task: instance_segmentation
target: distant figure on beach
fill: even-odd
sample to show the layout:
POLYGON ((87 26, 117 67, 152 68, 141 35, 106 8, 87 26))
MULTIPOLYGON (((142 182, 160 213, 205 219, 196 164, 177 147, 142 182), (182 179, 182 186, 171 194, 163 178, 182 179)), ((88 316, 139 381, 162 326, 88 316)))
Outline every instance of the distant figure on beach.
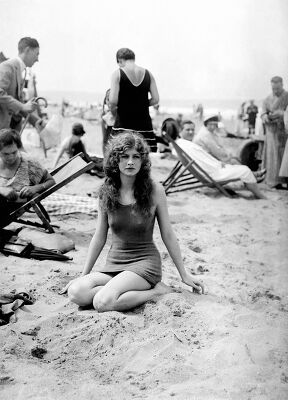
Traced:
POLYGON ((182 113, 178 113, 178 114, 176 118, 176 122, 178 126, 178 127, 179 132, 183 127, 183 115, 182 113))
POLYGON ((63 99, 62 98, 61 109, 61 113, 62 117, 65 117, 66 115, 66 111, 69 106, 69 102, 67 100, 63 99))
POLYGON ((128 130, 140 133, 144 138, 149 146, 151 152, 157 152, 157 145, 151 118, 149 112, 149 107, 159 103, 159 96, 156 82, 151 72, 146 69, 135 64, 135 55, 133 51, 127 48, 120 48, 116 54, 116 58, 119 68, 113 73, 111 81, 111 89, 109 99, 112 112, 116 117, 112 133, 115 134, 128 130))
POLYGON ((241 104, 237 113, 237 121, 236 132, 238 136, 247 136, 245 129, 247 127, 245 127, 247 119, 246 108, 246 102, 241 103, 241 104))
MULTIPOLYGON (((193 142, 193 140, 195 129, 195 124, 190 120, 188 120, 183 123, 185 128, 180 133, 180 138, 176 140, 177 144, 206 172, 216 181, 224 181, 232 179, 240 179, 245 185, 248 190, 252 192, 257 199, 266 199, 259 189, 257 183, 263 180, 263 172, 253 173, 247 166, 241 165, 233 165, 221 162, 212 156, 201 147, 193 142)), ((165 131, 170 135, 169 129, 165 131)))
POLYGON ((0 227, 4 227, 10 223, 9 217, 9 213, 13 211, 26 201, 35 195, 44 191, 54 185, 55 181, 48 171, 41 166, 39 162, 31 158, 24 152, 19 151, 23 148, 19 134, 15 130, 9 129, 0 129, 0 217, 0 227))
POLYGON ((265 134, 266 132, 263 154, 263 166, 267 169, 266 182, 269 187, 277 189, 283 189, 282 184, 284 181, 279 175, 280 168, 287 138, 284 125, 284 112, 288 105, 288 92, 283 89, 283 79, 277 75, 271 79, 272 94, 267 97, 263 102, 262 113, 261 117, 265 127, 265 134))
POLYGON ((239 160, 235 156, 225 149, 225 148, 220 142, 218 138, 217 133, 218 124, 219 120, 218 115, 212 115, 206 117, 203 122, 204 124, 195 135, 193 142, 198 145, 202 147, 205 151, 220 161, 231 164, 241 164, 239 160))
MULTIPOLYGON (((38 61, 39 53, 39 44, 37 40, 29 37, 23 37, 18 44, 18 57, 7 60, 0 64, 0 129, 5 128, 12 128, 19 132, 20 132, 22 124, 22 118, 25 117, 37 109, 37 103, 32 99, 25 103, 24 93, 23 90, 25 82, 26 70, 27 67, 31 67, 38 61)), ((28 121, 34 126, 40 129, 44 128, 45 121, 43 120, 35 114, 31 114, 28 121)))
POLYGON ((255 129, 256 119, 258 112, 258 107, 254 104, 254 100, 250 100, 250 103, 247 108, 246 111, 248 119, 248 123, 249 135, 251 135, 255 133, 255 129))
POLYGON ((73 123, 71 135, 65 138, 60 145, 60 147, 56 155, 53 168, 55 168, 59 162, 64 153, 66 153, 70 159, 80 153, 83 153, 83 159, 87 162, 94 161, 96 165, 93 169, 86 172, 91 175, 96 175, 102 179, 104 175, 102 165, 103 167, 103 160, 99 157, 95 157, 91 156, 87 153, 85 145, 81 139, 84 136, 85 132, 83 125, 80 123, 73 123))
POLYGON ((102 144, 102 148, 103 154, 104 156, 106 146, 109 139, 111 135, 112 129, 113 126, 115 122, 115 118, 111 111, 110 103, 109 102, 110 90, 109 88, 106 92, 105 97, 103 103, 101 119, 101 124, 103 139, 102 144))
POLYGON ((241 120, 245 120, 246 118, 246 102, 242 102, 244 103, 241 103, 238 113, 238 118, 241 120))
POLYGON ((196 112, 197 116, 200 122, 201 121, 203 120, 204 109, 202 104, 201 103, 197 105, 196 112))
POLYGON ((156 218, 160 229, 161 236, 176 266, 183 282, 200 293, 204 293, 204 287, 185 269, 178 242, 170 224, 165 193, 162 185, 152 180, 150 176, 151 163, 149 157, 149 148, 141 136, 133 132, 116 135, 108 144, 105 159, 104 168, 106 176, 105 181, 100 190, 98 216, 96 230, 89 247, 87 259, 81 277, 72 281, 63 289, 62 293, 68 289, 68 295, 71 301, 81 306, 93 305, 98 312, 111 311, 127 311, 159 296, 173 290, 161 282, 162 273, 161 258, 153 240, 153 231, 156 218), (106 242, 109 226, 112 232, 112 242, 105 265, 99 265, 98 270, 93 273, 91 271, 106 242))

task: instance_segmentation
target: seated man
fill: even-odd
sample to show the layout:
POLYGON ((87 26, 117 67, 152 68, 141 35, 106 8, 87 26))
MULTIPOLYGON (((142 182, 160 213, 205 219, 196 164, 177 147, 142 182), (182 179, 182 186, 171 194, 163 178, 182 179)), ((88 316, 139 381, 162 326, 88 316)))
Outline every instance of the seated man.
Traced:
POLYGON ((205 151, 205 150, 194 142, 192 143, 195 127, 192 121, 186 121, 186 129, 183 129, 180 133, 180 138, 176 142, 202 169, 210 175, 213 180, 218 181, 224 181, 232 179, 240 179, 245 184, 246 188, 254 194, 257 199, 267 199, 260 191, 258 187, 256 178, 252 172, 247 166, 241 165, 234 165, 226 164, 218 160, 205 151))
POLYGON ((220 161, 231 164, 241 164, 239 160, 225 149, 223 145, 220 143, 216 133, 218 126, 219 119, 217 115, 213 115, 205 118, 204 120, 204 124, 197 133, 193 141, 196 144, 200 146, 207 152, 220 161))
POLYGON ((71 158, 78 154, 82 152, 84 155, 83 159, 87 162, 93 161, 97 165, 92 169, 86 172, 92 175, 96 175, 101 178, 104 176, 103 167, 103 158, 97 157, 89 156, 87 152, 84 144, 81 139, 85 132, 83 125, 80 123, 74 123, 72 127, 72 135, 64 139, 61 144, 55 159, 54 168, 56 167, 63 154, 66 152, 69 158, 71 158))

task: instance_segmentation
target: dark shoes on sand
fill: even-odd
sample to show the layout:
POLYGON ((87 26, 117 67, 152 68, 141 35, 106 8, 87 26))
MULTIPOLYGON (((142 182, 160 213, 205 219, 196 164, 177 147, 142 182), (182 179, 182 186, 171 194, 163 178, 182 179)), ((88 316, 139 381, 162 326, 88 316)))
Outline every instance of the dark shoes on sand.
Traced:
POLYGON ((254 172, 253 173, 257 181, 257 183, 258 183, 262 182, 265 178, 266 173, 266 169, 262 169, 262 170, 254 172))
POLYGON ((34 304, 35 300, 32 296, 31 294, 24 292, 11 292, 11 293, 0 295, 0 326, 7 325, 10 321, 11 317, 14 315, 17 310, 25 305, 30 305, 34 304))

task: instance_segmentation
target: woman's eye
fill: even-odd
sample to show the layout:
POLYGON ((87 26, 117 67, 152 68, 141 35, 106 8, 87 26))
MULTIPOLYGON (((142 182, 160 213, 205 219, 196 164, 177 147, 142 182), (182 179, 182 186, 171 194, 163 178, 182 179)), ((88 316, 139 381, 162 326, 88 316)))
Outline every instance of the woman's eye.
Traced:
POLYGON ((136 159, 140 159, 140 155, 134 155, 133 158, 136 159))

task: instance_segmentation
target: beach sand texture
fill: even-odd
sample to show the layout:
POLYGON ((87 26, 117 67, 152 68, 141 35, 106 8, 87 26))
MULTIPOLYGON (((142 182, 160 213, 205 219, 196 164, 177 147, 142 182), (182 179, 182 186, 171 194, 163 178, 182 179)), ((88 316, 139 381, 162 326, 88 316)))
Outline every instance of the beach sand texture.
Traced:
MULTIPOLYGON (((74 258, 69 262, 41 261, 0 256, 1 272, 0 293, 6 293, 14 289, 34 292, 36 303, 17 312, 17 321, 0 328, 1 361, 0 366, 0 396, 2 400, 18 399, 77 400, 136 399, 219 400, 226 399, 245 400, 252 399, 283 400, 288 398, 287 345, 288 313, 287 281, 288 275, 287 192, 267 191, 263 185, 268 200, 228 199, 210 189, 202 189, 174 194, 167 198, 172 225, 179 240, 186 268, 206 285, 207 294, 199 296, 182 283, 163 243, 156 225, 155 240, 163 261, 163 281, 173 287, 174 291, 129 312, 110 312, 99 314, 91 309, 82 310, 57 293, 65 284, 81 272, 97 218, 84 214, 73 214, 51 218, 60 227, 59 231, 75 242, 76 250, 68 253, 74 258)), ((85 174, 62 189, 61 193, 82 195, 95 192, 101 183, 101 179, 85 174)), ((153 178, 163 180, 176 162, 152 156, 153 178)), ((98 125, 87 123, 88 149, 99 154, 101 146, 101 134, 98 125)), ((51 169, 56 150, 48 150, 48 158, 44 161, 41 149, 29 149, 51 169)), ((94 269, 104 262, 111 240, 109 234, 107 243, 94 269)), ((73 120, 65 119, 63 135, 68 134, 73 120)), ((243 196, 250 197, 249 192, 243 192, 243 196)))

